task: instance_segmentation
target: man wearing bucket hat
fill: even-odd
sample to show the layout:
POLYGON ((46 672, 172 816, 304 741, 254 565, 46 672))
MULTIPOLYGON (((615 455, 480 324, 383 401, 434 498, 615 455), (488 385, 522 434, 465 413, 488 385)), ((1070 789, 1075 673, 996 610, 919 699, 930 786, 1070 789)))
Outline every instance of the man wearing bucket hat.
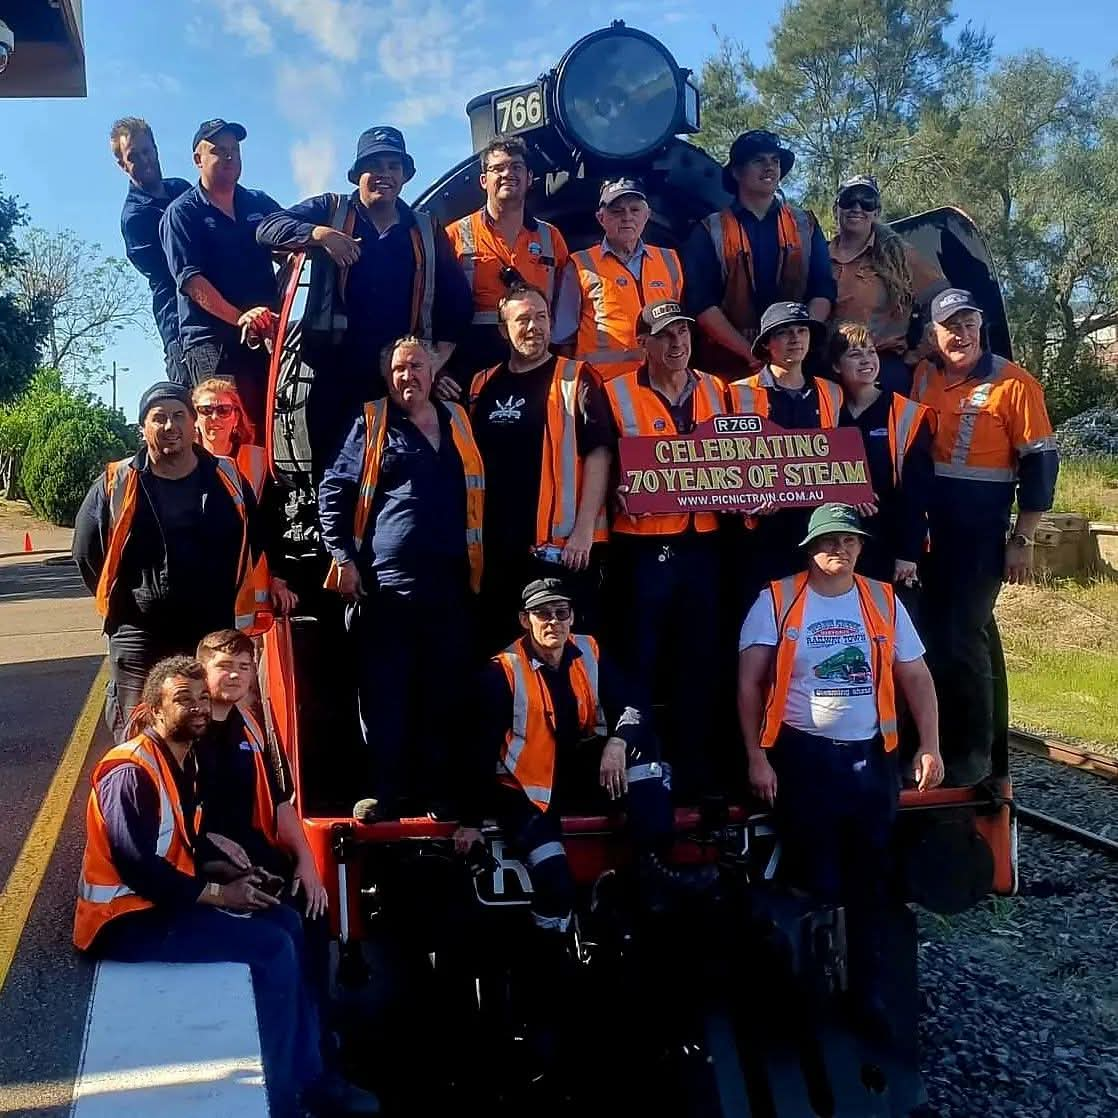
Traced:
POLYGON ((416 169, 402 133, 394 127, 379 125, 362 132, 348 178, 356 189, 347 197, 333 192, 316 195, 269 217, 256 232, 259 243, 274 249, 306 250, 312 253, 312 279, 304 325, 304 354, 316 372, 306 412, 316 475, 331 464, 364 403, 384 396, 387 390, 379 368, 383 348, 399 337, 416 336, 430 344, 436 376, 471 323, 473 297, 444 230, 429 213, 414 210, 399 198, 402 188, 414 177, 416 169))
MULTIPOLYGON (((802 303, 778 302, 767 308, 761 319, 760 330, 750 349, 756 360, 764 363, 759 373, 734 381, 726 388, 729 413, 758 415, 785 429, 832 429, 838 425, 843 398, 840 387, 805 370, 811 347, 821 348, 827 332, 802 303)), ((744 550, 736 567, 749 573, 739 583, 745 595, 743 606, 748 608, 759 589, 772 580, 792 573, 800 567, 799 543, 808 517, 805 509, 786 508, 776 511, 771 510, 751 521, 751 529, 737 540, 744 550)))
POLYGON ((937 786, 944 776, 939 748, 936 695, 919 637, 891 585, 864 578, 854 571, 866 535, 857 511, 849 505, 827 504, 814 510, 801 545, 807 556, 807 570, 771 583, 748 613, 739 638, 738 709, 748 756, 750 784, 755 796, 773 806, 782 846, 782 866, 790 881, 824 904, 847 904, 852 985, 857 1009, 879 1020, 883 1012, 878 917, 886 899, 887 859, 899 788, 896 687, 900 688, 916 724, 920 742, 912 764, 912 780, 921 791, 937 786))
POLYGON ((138 409, 143 444, 135 456, 110 464, 87 492, 75 520, 72 554, 97 605, 109 643, 110 678, 105 719, 121 741, 132 709, 139 700, 145 675, 160 658, 178 653, 191 653, 205 633, 232 626, 255 633, 270 625, 267 566, 257 562, 263 551, 261 524, 252 487, 244 483, 232 459, 215 457, 194 442, 195 412, 188 387, 161 381, 144 392, 138 409))
POLYGON ((1059 465, 1057 449, 1041 385, 1025 369, 987 350, 983 340, 983 312, 972 291, 951 287, 935 296, 930 305, 932 357, 916 366, 912 397, 936 414, 932 454, 935 473, 929 508, 930 552, 924 565, 926 634, 931 665, 942 700, 942 735, 947 753, 948 782, 954 785, 973 784, 990 774, 994 742, 1007 732, 1008 711, 996 699, 995 681, 1005 676, 993 610, 1002 582, 1027 582, 1033 565, 1033 537, 1043 513, 1052 507, 1059 465))
POLYGON ((160 236, 169 269, 178 290, 178 317, 183 362, 192 385, 216 376, 234 381, 256 431, 264 429, 269 354, 264 346, 275 328, 272 313, 278 306, 276 281, 270 252, 256 243, 256 229, 265 216, 279 209, 279 204, 263 191, 247 189, 239 184, 242 169, 240 147, 247 134, 243 125, 214 117, 198 126, 192 145, 200 182, 171 202, 160 222, 160 236))
POLYGON ((683 252, 687 311, 696 317, 702 337, 701 366, 716 372, 737 375, 757 368, 751 349, 763 313, 772 303, 783 300, 805 303, 813 320, 826 322, 836 295, 826 239, 813 214, 792 205, 777 194, 779 184, 790 171, 796 157, 772 131, 752 130, 740 135, 733 143, 721 181, 734 200, 724 209, 707 217, 693 229, 683 252))

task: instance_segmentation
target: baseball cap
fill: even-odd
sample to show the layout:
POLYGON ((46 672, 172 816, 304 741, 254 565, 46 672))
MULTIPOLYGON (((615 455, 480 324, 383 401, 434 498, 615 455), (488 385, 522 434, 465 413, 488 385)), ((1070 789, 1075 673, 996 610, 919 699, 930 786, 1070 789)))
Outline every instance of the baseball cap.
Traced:
POLYGON ((803 547, 819 537, 828 534, 854 534, 866 537, 871 535, 863 529, 861 517, 853 506, 839 503, 831 503, 820 506, 813 511, 809 520, 807 533, 799 546, 803 547))
POLYGON ((140 400, 138 423, 143 424, 147 414, 155 404, 165 400, 174 400, 185 404, 192 414, 197 415, 191 396, 191 389, 187 386, 168 381, 160 381, 150 386, 143 394, 140 400))
POLYGON ((682 321, 693 323, 695 319, 685 314, 680 303, 674 300, 663 300, 647 304, 641 311, 636 322, 636 331, 637 335, 646 334, 656 334, 673 322, 682 321))
POLYGON ((528 611, 550 603, 557 602, 570 603, 572 597, 565 589, 561 580, 557 578, 546 578, 533 581, 526 585, 522 593, 522 609, 528 611))
POLYGON ((632 178, 622 178, 604 183, 599 197, 599 207, 606 207, 619 198, 626 195, 634 195, 646 201, 647 197, 642 183, 632 178))
POLYGON ((872 193, 880 203, 881 193, 876 178, 870 175, 862 175, 849 178, 840 184, 835 200, 841 204, 841 200, 848 194, 858 191, 872 193))
POLYGON ((981 312, 982 308, 969 290, 958 288, 947 288, 939 293, 932 299, 929 312, 931 320, 936 323, 942 323, 958 312, 967 310, 981 312))
POLYGON ((234 122, 228 122, 220 118, 214 118, 201 123, 195 132, 192 144, 192 150, 197 148, 198 144, 204 140, 210 140, 220 132, 227 129, 233 133, 238 142, 243 141, 248 133, 242 124, 234 122))

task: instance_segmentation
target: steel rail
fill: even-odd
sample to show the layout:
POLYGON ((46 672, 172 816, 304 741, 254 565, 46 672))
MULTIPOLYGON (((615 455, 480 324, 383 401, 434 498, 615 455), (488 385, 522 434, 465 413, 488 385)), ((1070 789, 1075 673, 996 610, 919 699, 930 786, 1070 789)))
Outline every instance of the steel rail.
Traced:
POLYGON ((1012 748, 1070 767, 1090 772, 1108 779, 1118 780, 1118 758, 1098 753, 1069 743, 1045 738, 1015 729, 1009 729, 1009 743, 1012 748))

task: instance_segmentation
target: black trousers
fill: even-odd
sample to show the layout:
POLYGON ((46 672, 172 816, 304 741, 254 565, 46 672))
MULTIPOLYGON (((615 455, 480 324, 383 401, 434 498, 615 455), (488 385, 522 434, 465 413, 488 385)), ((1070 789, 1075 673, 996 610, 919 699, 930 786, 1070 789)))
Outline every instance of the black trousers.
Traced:
POLYGON ((108 636, 108 648, 110 677, 106 690, 105 720, 117 744, 126 740, 126 728, 133 709, 140 701, 145 680, 152 667, 163 658, 180 653, 193 655, 199 638, 184 637, 178 640, 172 635, 131 625, 121 624, 108 636))
POLYGON ((270 356, 265 348, 250 349, 247 345, 235 345, 208 341, 195 344, 183 352, 182 360, 192 387, 211 377, 220 377, 234 381, 246 412, 254 428, 256 442, 263 445, 265 437, 266 398, 270 356))
POLYGON ((687 533, 674 537, 615 536, 611 546, 608 593, 612 614, 610 621, 610 649, 635 691, 640 710, 655 710, 657 733, 665 759, 672 765, 675 794, 687 797, 721 788, 724 762, 717 747, 718 703, 721 692, 720 591, 721 562, 718 533, 687 533))
MULTIPOLYGON (((446 806, 454 791, 448 745, 454 736, 447 726, 463 725, 474 664, 473 605, 466 590, 461 597, 421 594, 411 597, 384 588, 373 590, 353 611, 349 625, 356 642, 360 720, 366 753, 366 766, 361 785, 354 789, 354 800, 374 796, 388 814, 406 801, 418 811, 446 806)), ((373 575, 366 575, 366 586, 375 586, 373 575)))
MULTIPOLYGON (((532 916, 537 927, 543 931, 562 933, 567 930, 575 900, 575 884, 562 842, 561 817, 565 813, 605 814, 612 804, 599 782, 600 757, 606 739, 598 738, 561 751, 556 763, 552 800, 547 810, 542 812, 519 788, 499 786, 495 812, 513 853, 524 863, 533 887, 532 916)), ((627 748, 628 793, 623 800, 629 831, 638 850, 657 850, 670 842, 672 834, 672 811, 666 771, 660 763, 652 735, 643 735, 640 744, 627 748)))
POLYGON ((978 531, 950 537, 942 533, 933 534, 934 546, 923 568, 922 630, 939 701, 941 746, 945 764, 945 785, 965 787, 989 776, 995 732, 995 657, 991 644, 994 606, 1002 584, 1003 536, 978 531))

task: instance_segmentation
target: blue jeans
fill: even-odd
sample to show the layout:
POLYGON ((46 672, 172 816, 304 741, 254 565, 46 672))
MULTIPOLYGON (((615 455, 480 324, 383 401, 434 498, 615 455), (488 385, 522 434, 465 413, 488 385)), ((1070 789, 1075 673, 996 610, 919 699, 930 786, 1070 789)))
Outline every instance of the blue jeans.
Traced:
POLYGON ((281 905, 244 919, 208 906, 197 905, 180 913, 149 910, 112 920, 99 934, 91 952, 99 957, 124 962, 158 962, 181 963, 233 962, 247 964, 251 970, 263 1061, 271 1114, 277 1118, 300 1115, 299 1093, 322 1075, 318 1013, 304 977, 302 920, 290 907, 281 905))

